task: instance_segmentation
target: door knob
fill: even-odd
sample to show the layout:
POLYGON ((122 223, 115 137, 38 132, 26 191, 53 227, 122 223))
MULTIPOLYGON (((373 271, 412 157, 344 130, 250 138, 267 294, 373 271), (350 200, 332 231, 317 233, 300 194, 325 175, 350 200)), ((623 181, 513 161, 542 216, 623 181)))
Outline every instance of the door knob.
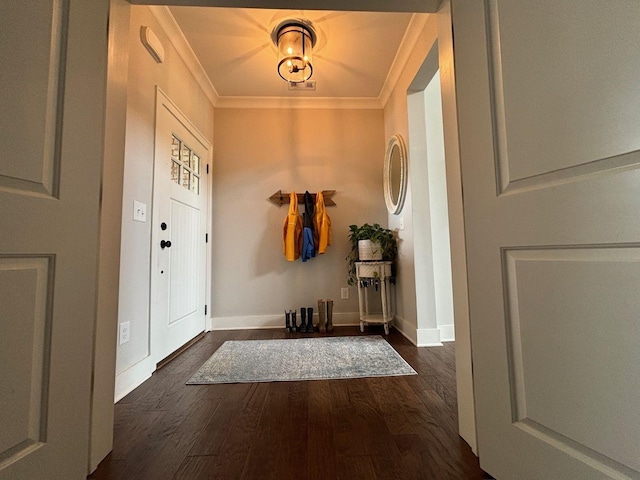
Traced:
POLYGON ((160 245, 161 249, 168 248, 172 247, 171 246, 171 241, 167 240, 168 241, 162 240, 161 239, 160 245))

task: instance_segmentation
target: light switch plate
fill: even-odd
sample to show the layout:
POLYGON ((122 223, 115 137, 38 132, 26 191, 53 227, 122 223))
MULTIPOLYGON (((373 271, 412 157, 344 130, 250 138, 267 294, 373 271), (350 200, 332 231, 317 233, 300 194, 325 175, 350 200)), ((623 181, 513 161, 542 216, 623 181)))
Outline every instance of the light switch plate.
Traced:
POLYGON ((134 201, 133 214, 133 220, 136 221, 142 222, 146 222, 146 204, 143 203, 138 201, 134 201))
POLYGON ((349 299, 349 289, 348 287, 345 287, 341 288, 341 299, 349 299))

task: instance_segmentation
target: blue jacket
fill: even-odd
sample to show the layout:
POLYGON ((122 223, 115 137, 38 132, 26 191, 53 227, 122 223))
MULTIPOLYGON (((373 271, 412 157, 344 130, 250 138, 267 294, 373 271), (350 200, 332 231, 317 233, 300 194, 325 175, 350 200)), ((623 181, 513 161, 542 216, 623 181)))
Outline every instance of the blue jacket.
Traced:
POLYGON ((308 227, 303 227, 303 245, 301 254, 302 260, 304 262, 316 255, 315 249, 312 229, 308 227))

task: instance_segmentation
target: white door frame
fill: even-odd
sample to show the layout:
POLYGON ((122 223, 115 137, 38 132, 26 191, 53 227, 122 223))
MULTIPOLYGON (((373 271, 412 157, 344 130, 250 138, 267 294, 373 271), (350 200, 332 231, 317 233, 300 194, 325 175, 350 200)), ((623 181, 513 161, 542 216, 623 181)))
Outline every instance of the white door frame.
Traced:
MULTIPOLYGON (((422 68, 426 68, 429 75, 439 69, 442 110, 445 156, 452 279, 455 340, 458 422, 460 435, 470 446, 477 455, 477 446, 475 405, 471 351, 471 342, 468 297, 465 236, 460 159, 458 143, 457 115, 450 6, 449 0, 445 0, 442 7, 438 13, 437 38, 428 55, 422 68)), ((415 129, 422 128, 421 137, 425 137, 424 126, 415 125, 409 120, 409 156, 426 155, 425 145, 418 146, 419 138, 415 138, 415 129)), ((438 328, 427 329, 424 325, 419 323, 416 327, 430 333, 436 332, 438 344, 440 340, 440 332, 438 328)), ((408 97, 408 112, 410 116, 414 108, 408 97)), ((424 102, 420 102, 421 116, 424 121, 424 102)), ((425 78, 419 78, 417 83, 424 83, 425 78)), ((411 179, 416 176, 413 171, 411 179)))
MULTIPOLYGON (((113 389, 115 370, 118 290, 107 286, 119 283, 119 268, 105 268, 109 265, 119 265, 119 248, 111 250, 100 257, 100 271, 98 282, 102 302, 116 305, 115 316, 112 308, 98 312, 94 356, 94 394, 92 400, 92 429, 89 471, 93 471, 110 450, 113 436, 113 389), (106 386, 108 391, 97 386, 106 386)), ((126 118, 128 39, 130 8, 128 0, 110 0, 109 51, 116 54, 104 55, 108 73, 106 81, 107 107, 110 116, 120 119, 126 118)), ((442 60, 440 65, 442 88, 446 155, 459 158, 457 138, 457 118, 453 69, 453 51, 449 0, 444 0, 442 8, 438 12, 439 47, 442 60)), ((104 175, 103 191, 122 191, 125 135, 124 128, 113 126, 105 130, 105 146, 103 162, 104 175)), ((469 336, 465 339, 464 330, 468 331, 468 306, 456 292, 466 292, 466 282, 454 276, 454 299, 456 311, 456 365, 470 363, 471 346, 469 336)), ((119 245, 122 214, 122 205, 116 202, 102 203, 100 241, 119 245)), ((474 425, 472 380, 471 371, 465 368, 465 392, 458 391, 458 404, 464 402, 471 407, 464 410, 471 413, 471 424, 474 425)), ((207 331, 211 325, 211 241, 207 247, 207 292, 209 309, 207 317, 207 331)), ((450 219, 453 252, 454 235, 458 246, 464 248, 464 225, 452 224, 450 219)), ((452 197, 461 205, 462 201, 461 189, 448 184, 449 198, 449 209, 453 208, 452 197)), ((362 9, 362 4, 356 0, 349 0, 340 6, 344 9, 362 9)), ((452 258, 452 267, 466 270, 466 258, 452 258)), ((370 0, 368 4, 369 10, 393 11, 370 0)), ((175 5, 186 5, 193 3, 186 0, 171 0, 166 2, 175 5)), ((224 6, 224 0, 211 0, 205 3, 211 6, 224 6)), ((429 7, 425 1, 423 12, 436 7, 433 1, 429 7)), ((475 425, 473 431, 473 441, 466 437, 468 442, 473 445, 475 441, 475 425)), ((397 5, 397 9, 407 11, 406 5, 397 5)), ((208 178, 210 190, 209 209, 211 204, 211 180, 208 178)), ((335 4, 326 3, 325 8, 335 8, 335 4)), ((277 3, 261 6, 278 8, 277 3)), ((316 2, 314 8, 323 7, 316 2)), ((449 178, 449 165, 447 165, 447 178, 449 178)), ((462 369, 456 368, 458 376, 462 369)), ((453 170, 460 167, 452 165, 453 170)))

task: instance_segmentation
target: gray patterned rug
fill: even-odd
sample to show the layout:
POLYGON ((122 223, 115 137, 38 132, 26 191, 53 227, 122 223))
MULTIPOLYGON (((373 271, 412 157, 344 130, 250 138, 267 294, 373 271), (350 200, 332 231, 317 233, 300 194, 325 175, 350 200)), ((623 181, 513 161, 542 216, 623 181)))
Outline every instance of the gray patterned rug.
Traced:
POLYGON ((186 384, 241 383, 333 379, 410 375, 416 375, 415 371, 381 336, 352 336, 348 337, 334 337, 233 341, 227 341, 208 359, 186 384))

